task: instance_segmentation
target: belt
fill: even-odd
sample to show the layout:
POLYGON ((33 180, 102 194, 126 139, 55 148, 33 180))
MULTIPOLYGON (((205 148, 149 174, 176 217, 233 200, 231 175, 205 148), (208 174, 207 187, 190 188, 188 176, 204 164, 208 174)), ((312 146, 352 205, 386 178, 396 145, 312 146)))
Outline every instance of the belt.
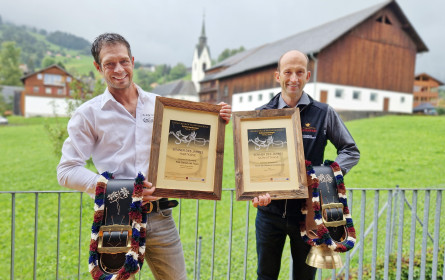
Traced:
MULTIPOLYGON (((176 207, 178 205, 178 201, 176 200, 169 200, 166 198, 161 198, 161 199, 151 202, 152 206, 153 206, 152 209, 148 213, 158 212, 158 208, 160 210, 163 210, 176 207)), ((148 209, 150 210, 150 208, 148 209)))

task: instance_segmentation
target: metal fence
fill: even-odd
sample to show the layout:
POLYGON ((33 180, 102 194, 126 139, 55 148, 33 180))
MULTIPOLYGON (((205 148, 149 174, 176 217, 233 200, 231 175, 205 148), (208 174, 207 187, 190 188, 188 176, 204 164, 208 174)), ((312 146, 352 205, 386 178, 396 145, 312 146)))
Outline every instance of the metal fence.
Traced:
MULTIPOLYGON (((344 265, 340 270, 317 270, 317 279, 445 279, 445 215, 441 215, 443 188, 405 189, 367 189, 355 188, 348 190, 348 200, 357 234, 357 241, 353 250, 342 255, 344 265)), ((70 191, 37 191, 35 192, 0 192, 2 227, 10 227, 10 231, 3 229, 0 238, 1 251, 0 279, 28 279, 90 279, 87 266, 90 225, 92 221, 92 201, 81 193, 70 191), (46 225, 49 223, 53 225, 50 230, 46 225)), ((174 210, 174 215, 183 245, 189 279, 256 279, 256 257, 254 231, 254 220, 256 212, 248 202, 243 203, 234 201, 234 189, 223 190, 223 200, 216 201, 181 200, 178 208, 174 210)), ((292 279, 292 262, 287 244, 283 255, 280 279, 292 279)), ((138 279, 153 279, 148 268, 144 267, 138 279)))

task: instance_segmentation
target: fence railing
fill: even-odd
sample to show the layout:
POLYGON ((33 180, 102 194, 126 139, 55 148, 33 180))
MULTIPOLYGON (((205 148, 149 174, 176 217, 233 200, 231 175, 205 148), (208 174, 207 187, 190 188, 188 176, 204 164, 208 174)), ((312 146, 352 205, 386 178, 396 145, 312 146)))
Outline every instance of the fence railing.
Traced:
MULTIPOLYGON (((317 270, 317 279, 445 279, 445 215, 442 215, 442 196, 445 188, 403 189, 369 189, 355 188, 348 190, 348 201, 357 234, 357 241, 353 250, 342 255, 344 266, 336 270, 317 270)), ((0 224, 2 228, 0 235, 1 254, 0 279, 22 279, 90 279, 87 264, 92 216, 92 201, 81 193, 73 191, 54 191, 12 192, 0 192, 0 224)), ((255 227, 254 223, 256 212, 248 202, 243 203, 234 201, 234 189, 223 190, 223 199, 219 201, 181 200, 179 206, 174 211, 174 215, 183 245, 189 279, 256 279, 255 227)), ((282 262, 280 279, 292 279, 292 261, 286 244, 282 262)), ((152 279, 149 269, 145 265, 138 279, 152 279)))

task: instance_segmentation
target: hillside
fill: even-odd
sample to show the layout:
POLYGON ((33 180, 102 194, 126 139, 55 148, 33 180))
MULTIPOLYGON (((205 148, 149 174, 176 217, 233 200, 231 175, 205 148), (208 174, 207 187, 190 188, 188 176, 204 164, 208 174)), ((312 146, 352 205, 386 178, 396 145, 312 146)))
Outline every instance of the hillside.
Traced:
POLYGON ((94 71, 94 67, 91 64, 89 49, 91 43, 83 38, 59 31, 52 32, 50 33, 42 29, 39 30, 33 27, 24 26, 20 26, 0 21, 0 46, 3 42, 12 41, 16 43, 16 47, 20 48, 21 52, 20 58, 21 62, 27 66, 28 72, 32 72, 41 68, 44 58, 50 58, 54 59, 56 63, 62 63, 69 72, 73 72, 73 74, 88 75, 90 71, 94 71))
MULTIPOLYGON (((16 47, 20 48, 21 52, 20 57, 21 63, 27 66, 27 72, 30 73, 41 69, 46 62, 58 63, 70 73, 76 77, 87 76, 97 78, 98 74, 93 65, 93 60, 90 53, 90 49, 91 43, 83 38, 67 33, 59 31, 49 33, 45 30, 26 26, 20 26, 10 23, 2 22, 0 15, 0 47, 3 42, 12 41, 16 43, 16 47)), ((135 61, 135 70, 134 81, 145 89, 150 90, 152 84, 162 84, 177 79, 186 79, 190 80, 190 74, 187 73, 187 69, 184 64, 179 63, 174 67, 164 64, 157 65, 154 71, 144 69, 143 64, 135 61)))

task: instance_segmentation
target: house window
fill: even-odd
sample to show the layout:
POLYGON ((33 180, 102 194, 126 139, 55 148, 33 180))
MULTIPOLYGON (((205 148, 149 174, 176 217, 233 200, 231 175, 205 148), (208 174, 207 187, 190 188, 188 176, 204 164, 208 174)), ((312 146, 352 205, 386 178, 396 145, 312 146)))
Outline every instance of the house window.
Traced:
POLYGON ((359 91, 353 91, 353 99, 356 100, 360 100, 361 98, 361 92, 359 91))
POLYGON ((35 93, 39 93, 39 89, 41 89, 37 86, 34 86, 33 89, 34 94, 35 93))
POLYGON ((404 103, 405 101, 405 97, 402 96, 400 99, 400 103, 404 103))
POLYGON ((37 78, 38 80, 42 80, 42 75, 40 72, 38 75, 37 73, 37 78))
POLYGON ((223 93, 224 97, 227 97, 228 95, 228 87, 226 84, 224 87, 223 93))
POLYGON ((66 79, 66 80, 69 84, 71 81, 71 77, 68 76, 66 79))
POLYGON ((205 71, 206 69, 206 63, 203 63, 202 66, 202 70, 205 71))
POLYGON ((263 95, 260 93, 258 96, 258 101, 262 101, 263 95))
POLYGON ((343 90, 341 89, 336 89, 335 92, 335 97, 338 98, 343 98, 343 90))
POLYGON ((377 93, 371 93, 370 96, 370 101, 376 102, 377 100, 377 93))
POLYGON ((240 96, 239 99, 239 103, 242 103, 243 101, 243 96, 240 96))
POLYGON ((46 87, 45 89, 45 93, 47 94, 51 94, 51 88, 50 87, 46 87))
POLYGON ((249 95, 248 97, 248 101, 251 102, 252 100, 252 95, 249 95))
POLYGON ((62 77, 61 75, 51 74, 45 74, 44 77, 44 84, 47 85, 61 85, 63 84, 62 77))
POLYGON ((274 93, 272 92, 270 92, 269 97, 269 99, 272 99, 274 97, 274 93))
POLYGON ((58 96, 59 95, 63 95, 63 88, 58 88, 57 91, 58 96))

